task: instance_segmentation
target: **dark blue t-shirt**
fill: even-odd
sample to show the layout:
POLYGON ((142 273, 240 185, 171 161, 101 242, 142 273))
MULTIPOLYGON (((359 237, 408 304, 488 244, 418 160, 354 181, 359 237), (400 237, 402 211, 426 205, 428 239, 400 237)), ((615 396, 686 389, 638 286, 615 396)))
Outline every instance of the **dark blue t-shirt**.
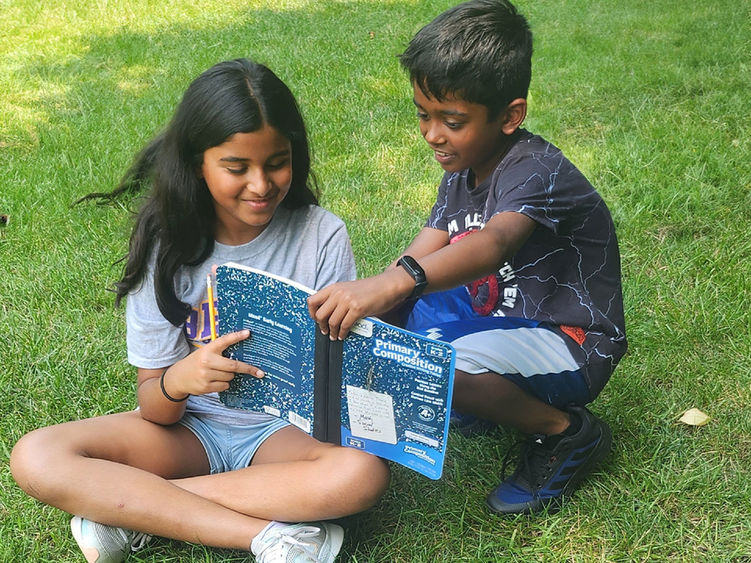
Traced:
POLYGON ((538 223, 538 227, 513 257, 495 274, 467 285, 477 314, 526 318, 549 323, 571 337, 571 345, 585 353, 595 394, 600 390, 626 349, 626 342, 621 283, 620 258, 614 225, 606 204, 588 181, 554 145, 524 130, 515 133, 515 141, 489 178, 476 187, 470 170, 444 174, 427 226, 448 232, 451 244, 479 229, 497 213, 508 211, 522 213, 538 223))

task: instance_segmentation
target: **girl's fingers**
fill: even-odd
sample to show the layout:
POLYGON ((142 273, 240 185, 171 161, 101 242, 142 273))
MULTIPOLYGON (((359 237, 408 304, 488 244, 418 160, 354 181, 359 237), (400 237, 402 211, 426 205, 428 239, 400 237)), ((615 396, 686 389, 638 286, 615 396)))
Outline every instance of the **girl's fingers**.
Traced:
POLYGON ((210 362, 209 368, 214 371, 214 378, 216 381, 227 382, 232 380, 236 373, 247 374, 259 378, 264 377, 265 373, 257 367, 237 360, 224 357, 221 353, 229 347, 249 337, 251 332, 248 329, 226 334, 207 344, 204 348, 213 353, 214 357, 210 362))
POLYGON ((220 337, 205 346, 212 351, 221 354, 226 348, 243 340, 250 336, 250 330, 245 330, 229 333, 220 337))
POLYGON ((240 361, 222 357, 223 361, 219 363, 215 369, 226 376, 217 378, 218 380, 229 381, 238 373, 247 374, 259 378, 263 377, 265 374, 260 368, 240 361))

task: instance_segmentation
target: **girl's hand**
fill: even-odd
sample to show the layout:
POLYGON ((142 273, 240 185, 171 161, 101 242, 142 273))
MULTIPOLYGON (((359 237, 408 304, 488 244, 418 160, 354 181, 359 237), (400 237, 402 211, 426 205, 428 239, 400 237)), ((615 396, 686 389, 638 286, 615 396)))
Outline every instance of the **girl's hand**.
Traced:
POLYGON ((409 296, 414 286, 414 281, 402 268, 384 272, 376 276, 355 281, 341 282, 330 285, 308 298, 308 306, 310 315, 317 323, 322 333, 327 334, 333 340, 343 340, 355 322, 366 316, 375 315, 389 311, 409 296))
POLYGON ((250 330, 244 330, 222 336, 198 349, 169 368, 165 374, 164 385, 170 396, 177 398, 181 398, 187 395, 198 395, 226 390, 236 373, 248 374, 255 377, 260 378, 265 375, 263 371, 256 367, 237 360, 224 357, 221 353, 228 347, 250 336, 250 330))

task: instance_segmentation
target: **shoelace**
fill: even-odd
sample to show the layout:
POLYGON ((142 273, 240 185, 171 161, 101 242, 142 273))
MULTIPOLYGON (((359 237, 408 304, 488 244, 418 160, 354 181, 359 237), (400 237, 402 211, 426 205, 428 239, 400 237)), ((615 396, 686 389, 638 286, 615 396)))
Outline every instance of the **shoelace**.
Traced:
POLYGON ((506 479, 506 470, 512 454, 521 443, 522 447, 517 459, 520 463, 515 474, 519 476, 530 486, 535 490, 541 487, 555 459, 553 451, 544 446, 545 435, 534 435, 526 440, 518 440, 511 445, 506 453, 502 464, 501 477, 502 481, 506 479))
POLYGON ((132 553, 141 550, 152 539, 152 535, 123 528, 115 527, 111 527, 103 524, 93 523, 93 525, 98 527, 100 534, 114 534, 120 537, 124 543, 128 546, 132 553))
POLYGON ((294 530, 290 533, 282 531, 277 535, 278 541, 263 551, 260 559, 257 559, 258 563, 285 561, 289 550, 295 547, 299 547, 309 559, 310 563, 315 563, 318 561, 315 550, 315 545, 301 540, 300 538, 317 535, 321 531, 317 528, 312 526, 304 526, 294 530))
POLYGON ((152 536, 148 534, 144 533, 136 533, 130 542, 130 548, 132 552, 138 551, 144 547, 151 540, 152 536))

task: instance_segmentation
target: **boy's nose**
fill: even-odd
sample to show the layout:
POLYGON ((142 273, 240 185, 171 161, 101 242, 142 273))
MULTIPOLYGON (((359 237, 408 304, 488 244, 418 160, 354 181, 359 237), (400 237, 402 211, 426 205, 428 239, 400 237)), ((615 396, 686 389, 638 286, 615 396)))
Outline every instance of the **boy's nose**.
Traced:
POLYGON ((440 145, 443 141, 439 127, 431 124, 427 124, 423 126, 422 131, 423 136, 427 143, 431 145, 440 145))

